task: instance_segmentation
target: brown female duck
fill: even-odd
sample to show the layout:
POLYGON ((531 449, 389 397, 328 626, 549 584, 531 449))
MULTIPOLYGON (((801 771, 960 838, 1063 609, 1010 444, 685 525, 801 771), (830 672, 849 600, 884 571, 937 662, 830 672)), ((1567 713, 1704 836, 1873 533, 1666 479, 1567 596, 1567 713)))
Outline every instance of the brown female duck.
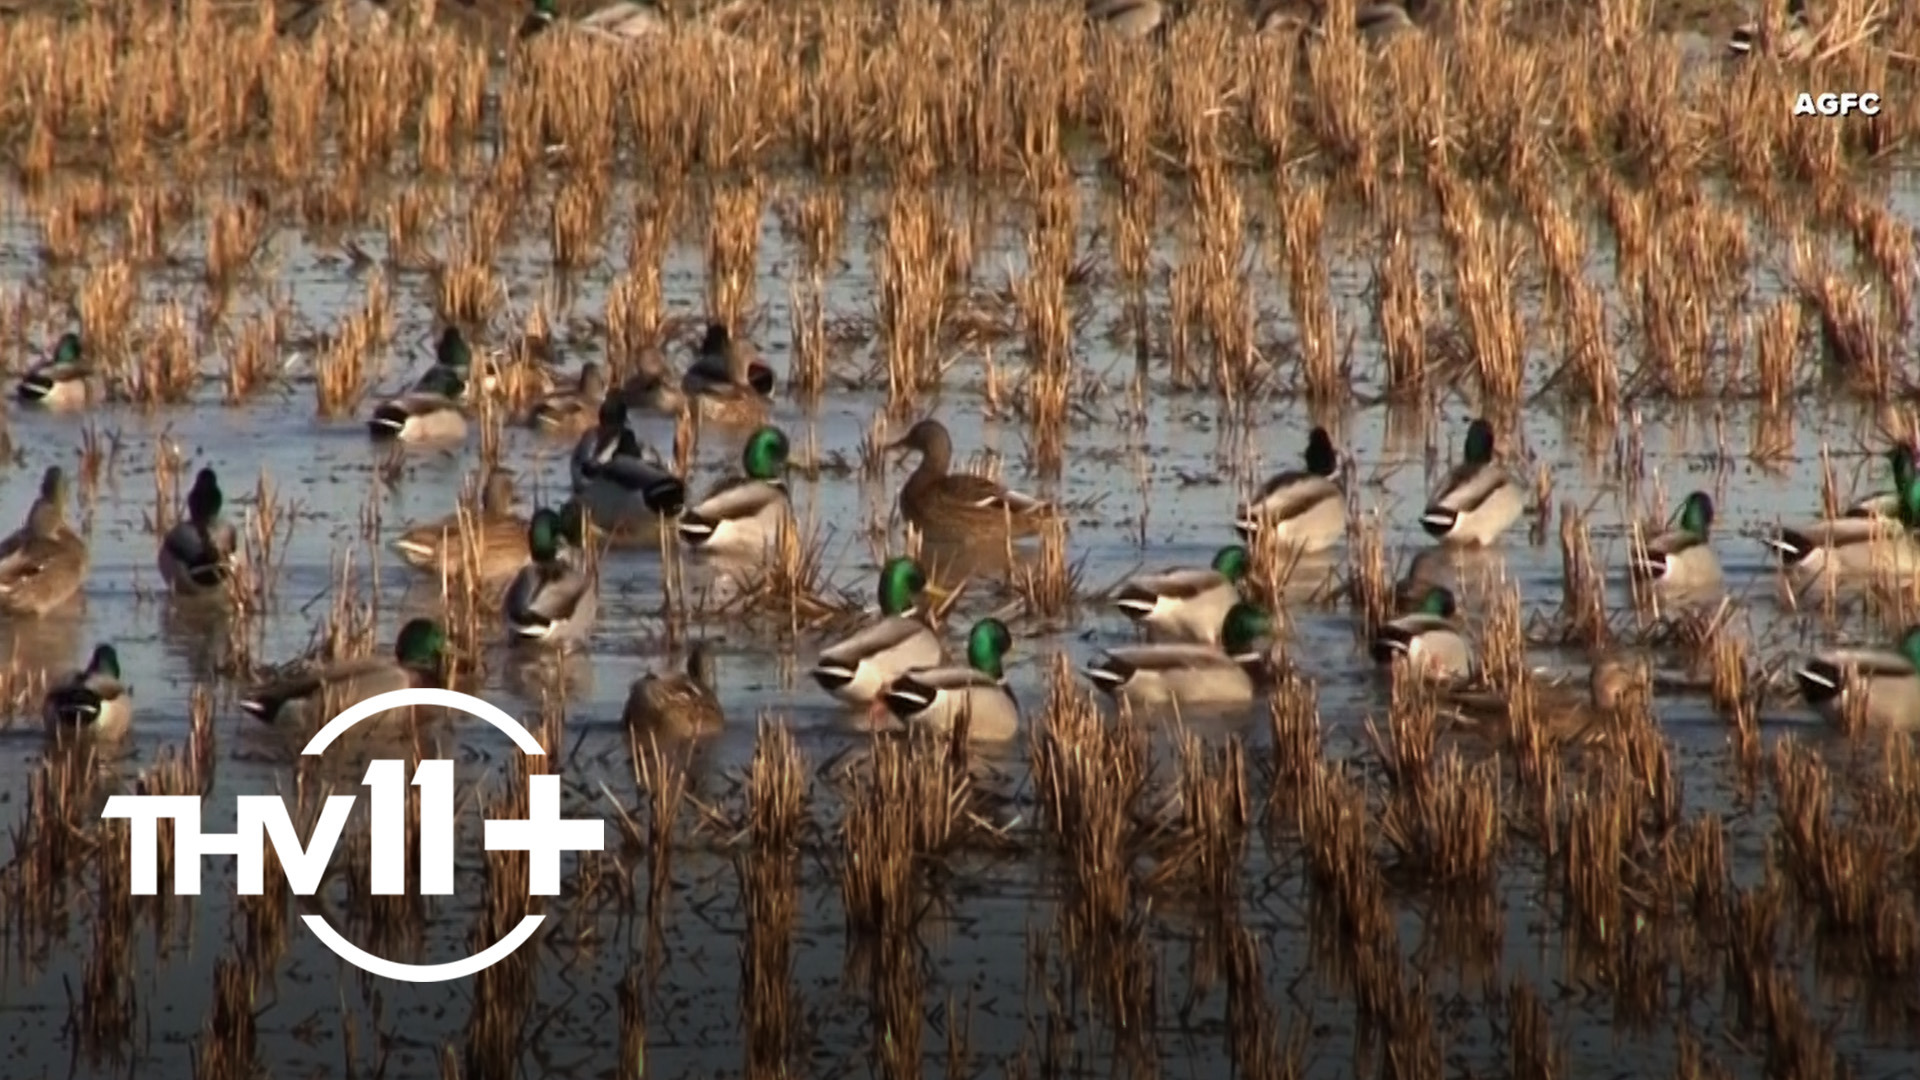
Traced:
POLYGON ((897 451, 918 451, 921 461, 902 487, 898 500, 902 517, 930 538, 961 541, 1015 538, 1032 535, 1055 513, 1050 503, 1010 490, 996 482, 978 475, 951 472, 952 446, 950 434, 941 422, 931 418, 922 420, 888 448, 897 451))

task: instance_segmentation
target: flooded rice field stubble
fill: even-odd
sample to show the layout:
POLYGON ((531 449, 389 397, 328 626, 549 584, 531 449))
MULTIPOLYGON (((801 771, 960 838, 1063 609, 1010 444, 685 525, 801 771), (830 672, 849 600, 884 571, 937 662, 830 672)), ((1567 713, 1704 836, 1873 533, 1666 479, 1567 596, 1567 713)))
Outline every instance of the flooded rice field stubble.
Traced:
MULTIPOLYGON (((226 6, 196 1, 17 11, 0 19, 0 360, 8 373, 1 545, 0 1072, 9 1077, 1024 1075, 1884 1077, 1911 1073, 1920 1026, 1920 637, 1913 396, 1914 111, 1796 122, 1789 104, 1807 86, 1909 92, 1920 14, 1848 1, 1766 21, 1732 54, 1725 11, 1691 22, 1648 4, 1412 3, 1404 20, 1336 2, 1317 25, 1269 5, 970 4, 434 5, 226 6), (206 830, 232 830, 236 796, 284 794, 305 837, 328 795, 357 794, 372 758, 453 758, 459 815, 452 895, 373 894, 364 797, 316 894, 296 896, 273 858, 261 894, 237 896, 233 859, 204 859, 201 895, 175 896, 165 828, 157 896, 131 897, 130 826, 100 814, 115 793, 203 795, 206 830), (566 815, 607 821, 607 849, 566 857, 560 896, 528 898, 526 854, 483 849, 481 819, 528 816, 527 776, 558 773, 566 815), (521 717, 547 752, 531 758, 473 718, 397 712, 315 758, 298 753, 315 721, 375 691, 444 681, 521 717), (331 954, 295 916, 318 914, 377 956, 434 964, 476 953, 532 912, 549 916, 529 945, 469 980, 415 985, 368 975, 331 954), (902 599, 931 622, 881 621, 951 667, 852 639, 902 599)), ((400 815, 417 850, 422 796, 400 815)))

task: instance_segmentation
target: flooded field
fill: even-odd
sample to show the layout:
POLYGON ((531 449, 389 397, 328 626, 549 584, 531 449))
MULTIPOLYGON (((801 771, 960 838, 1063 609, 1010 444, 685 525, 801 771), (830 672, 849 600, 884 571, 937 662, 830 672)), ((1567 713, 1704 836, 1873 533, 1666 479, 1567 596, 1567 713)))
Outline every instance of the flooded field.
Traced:
MULTIPOLYGON (((0 1072, 8 1077, 1040 1075, 1884 1077, 1910 1074, 1920 1034, 1920 770, 1909 731, 1822 722, 1793 675, 1820 648, 1898 641, 1920 598, 1912 574, 1796 583, 1769 542, 1892 485, 1887 450, 1912 440, 1913 120, 1737 119, 1803 78, 1781 63, 1722 70, 1684 116, 1671 81, 1700 43, 1629 35, 1617 55, 1468 18, 1386 48, 1252 36, 1238 8, 1204 4, 1158 43, 1122 41, 1066 4, 906 5, 889 17, 849 1, 690 25, 639 44, 543 32, 500 55, 462 30, 288 39, 191 16, 0 24, 0 131, 18 156, 0 186, 0 356, 8 381, 0 528, 28 521, 48 466, 65 469, 89 568, 73 601, 0 620, 6 724, 0 738, 0 1072), (624 388, 656 344, 676 374, 698 356, 709 319, 752 342, 777 382, 763 421, 786 434, 794 527, 762 558, 586 533, 597 612, 570 653, 509 643, 498 581, 410 568, 392 547, 411 527, 476 507, 486 469, 511 468, 520 517, 586 492, 574 451, 592 418, 555 433, 516 420, 591 363, 624 388), (305 835, 325 795, 358 794, 370 758, 453 758, 459 811, 453 895, 373 895, 365 797, 316 896, 294 896, 272 860, 264 895, 237 897, 233 859, 205 859, 201 896, 173 897, 167 845, 158 897, 129 897, 129 827, 99 817, 111 794, 203 794, 206 831, 232 830, 236 796, 284 793, 305 835), (1273 615, 1271 681, 1217 709, 1119 710, 1083 670, 1148 639, 1115 601, 1140 573, 1210 564, 1269 475, 1298 468, 1316 426, 1339 450, 1347 526, 1327 551, 1299 557, 1260 533, 1239 591, 1273 615), (943 738, 837 702, 810 674, 824 650, 872 620, 884 565, 911 553, 936 585, 948 662, 965 664, 969 627, 997 617, 1012 631, 1003 674, 1020 719, 1011 740, 943 738), (454 684, 521 717, 548 752, 531 760, 478 720, 423 716, 302 760, 306 727, 262 723, 243 708, 290 660, 391 654, 402 625, 425 616, 448 630, 454 684), (915 461, 886 448, 929 415, 951 431, 955 459, 1058 511, 1015 546, 910 534, 898 503, 915 461), (607 850, 564 858, 560 897, 526 897, 526 856, 482 850, 481 819, 527 816, 526 774, 559 773, 566 816, 606 820, 607 850), (1525 512, 1486 548, 1442 548, 1423 521, 1483 415, 1525 512), (478 357, 463 437, 417 444, 371 439, 367 420, 429 369, 450 326, 478 357), (209 467, 241 541, 232 581, 201 598, 172 595, 155 556, 209 467), (1478 660, 1465 686, 1430 686, 1373 654, 1427 584, 1450 586, 1478 660), (1634 583, 1627 564, 1696 490, 1711 496, 1719 579, 1679 599, 1634 583), (549 915, 530 945, 470 980, 408 985, 351 968, 294 916, 319 914, 371 953, 422 964, 471 955, 531 912, 549 915), (48 739, 42 700, 108 642, 135 707, 124 738, 48 739), (698 645, 725 723, 689 739, 629 722, 635 681, 681 671, 698 645), (69 330, 79 332, 98 399, 57 410, 13 394, 69 330), (1618 707, 1587 704, 1589 670, 1622 659, 1634 685, 1618 707), (46 40, 64 45, 76 71, 21 74, 46 40), (139 71, 211 56, 206 87, 139 71), (1539 131, 1504 120, 1498 96, 1542 102, 1539 131), (1402 94, 1350 109, 1337 93, 1374 83, 1402 94)), ((697 502, 741 464, 758 423, 640 407, 630 429, 697 502)), ((1819 58, 1833 80, 1889 87, 1888 44, 1819 58)))

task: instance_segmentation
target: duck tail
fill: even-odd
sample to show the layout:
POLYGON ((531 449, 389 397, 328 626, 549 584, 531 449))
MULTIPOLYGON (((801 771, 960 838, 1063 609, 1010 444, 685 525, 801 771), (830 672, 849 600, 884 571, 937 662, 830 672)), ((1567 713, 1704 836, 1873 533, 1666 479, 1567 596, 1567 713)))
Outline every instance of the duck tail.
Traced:
POLYGON ((61 725, 71 727, 87 727, 93 725, 100 716, 102 704, 98 696, 82 689, 56 695, 49 701, 48 707, 54 718, 61 725))
POLYGON ((844 662, 822 660, 809 673, 821 688, 830 693, 835 693, 854 682, 855 670, 844 662))
POLYGON ((1429 535, 1437 539, 1442 539, 1452 534, 1458 526, 1460 516, 1458 511, 1439 506, 1431 506, 1424 511, 1420 519, 1421 526, 1429 535))
POLYGON ((910 680, 898 680, 884 691, 883 698, 889 710, 897 717, 905 719, 924 711, 932 705, 935 693, 910 680))
POLYGON ((190 567, 187 572, 188 578, 199 587, 210 588, 220 585, 228 578, 230 568, 226 560, 213 560, 190 567))
POLYGON ((429 560, 435 556, 436 552, 432 545, 406 537, 400 537, 391 542, 390 547, 397 553, 406 558, 413 559, 429 560))
POLYGON ((670 477, 650 483, 642 492, 643 501, 649 510, 662 517, 677 517, 685 510, 686 490, 684 483, 677 478, 670 477))
POLYGON ((1793 530, 1787 529, 1775 534, 1764 538, 1764 542, 1781 556, 1783 564, 1794 564, 1802 561, 1810 555, 1815 547, 1808 538, 1793 530))
POLYGON ((1082 674, 1098 687, 1109 692, 1116 691, 1126 683, 1129 675, 1116 670, 1109 664, 1096 662, 1082 668, 1082 674))
POLYGON ((247 697, 238 702, 238 707, 244 712, 258 720, 265 722, 270 721, 278 709, 278 703, 262 697, 247 697))
POLYGON ((1133 620, 1138 621, 1150 616, 1158 606, 1159 598, 1144 589, 1130 587, 1120 592, 1114 599, 1115 606, 1133 620))
POLYGON ((1370 647, 1370 654, 1377 663, 1390 663, 1395 656, 1410 655, 1412 644, 1412 635, 1397 627, 1389 626, 1383 628, 1370 647))
POLYGON ((53 380, 45 374, 35 373, 23 377, 16 389, 16 397, 23 402, 40 402, 46 400, 52 393, 54 386, 53 380))
POLYGON ((1825 661, 1813 660, 1795 669, 1792 674, 1804 700, 1813 705, 1817 705, 1834 700, 1843 691, 1843 680, 1837 667, 1825 661))
POLYGON ((396 438, 403 432, 408 422, 409 418, 403 409, 393 404, 383 404, 377 408, 368 422, 369 434, 375 438, 396 438))
POLYGON ((690 512, 682 512, 677 526, 681 538, 691 546, 700 547, 712 539, 716 532, 718 523, 703 516, 690 512))
POLYGON ((528 640, 539 640, 548 637, 553 631, 553 621, 533 613, 523 613, 509 617, 508 624, 511 631, 517 638, 528 640))
POLYGON ((771 367, 756 360, 749 368, 749 385, 760 397, 771 397, 775 390, 775 375, 771 367))

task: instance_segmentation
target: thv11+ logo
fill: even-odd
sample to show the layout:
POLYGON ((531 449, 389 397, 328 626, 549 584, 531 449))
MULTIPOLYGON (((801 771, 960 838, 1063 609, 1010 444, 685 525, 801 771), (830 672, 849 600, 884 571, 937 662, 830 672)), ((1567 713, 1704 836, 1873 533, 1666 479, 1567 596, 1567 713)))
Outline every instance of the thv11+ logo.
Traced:
MULTIPOLYGON (((199 796, 117 795, 109 798, 102 816, 130 821, 131 894, 152 895, 157 892, 158 823, 162 818, 175 821, 174 892, 179 895, 199 895, 202 857, 222 854, 236 857, 238 893, 258 896, 263 890, 265 844, 272 844, 294 894, 311 897, 318 890, 354 802, 354 795, 329 796, 306 846, 302 847, 282 796, 239 796, 234 833, 202 833, 199 796)), ((604 849, 604 821, 560 818, 560 779, 552 774, 529 775, 529 819, 485 821, 484 848, 528 852, 529 895, 550 896, 559 894, 561 852, 604 849)), ((451 895, 455 873, 454 772, 451 759, 425 759, 417 767, 412 784, 420 789, 419 888, 422 895, 451 895)), ((531 938, 546 916, 530 913, 502 939, 478 953, 459 960, 427 965, 398 962, 371 954, 346 939, 319 914, 305 914, 303 920, 320 941, 346 961, 379 976, 414 983, 444 982, 473 975, 505 958, 531 938)), ((405 762, 394 758, 371 761, 363 783, 373 791, 369 822, 372 895, 396 895, 405 893, 405 762)), ((376 695, 342 712, 319 730, 303 748, 302 755, 318 755, 355 724, 379 713, 411 706, 439 706, 483 719, 506 734, 527 755, 545 754, 534 735, 506 712, 471 695, 439 688, 409 688, 376 695)))

